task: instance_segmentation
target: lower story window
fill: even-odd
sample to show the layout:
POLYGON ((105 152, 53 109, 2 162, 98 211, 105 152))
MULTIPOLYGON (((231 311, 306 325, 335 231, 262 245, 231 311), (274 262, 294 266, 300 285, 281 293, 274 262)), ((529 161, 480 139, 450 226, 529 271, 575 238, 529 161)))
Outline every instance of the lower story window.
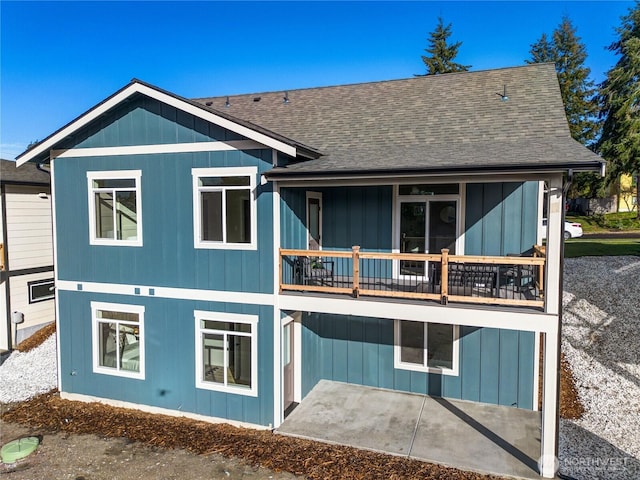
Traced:
POLYGON ((201 388, 253 396, 257 396, 257 316, 214 312, 195 311, 196 329, 196 387, 201 388))
POLYGON ((441 324, 402 320, 397 320, 395 328, 395 367, 401 369, 457 375, 458 371, 458 326, 445 324, 441 324))
POLYGON ((144 306, 130 305, 91 302, 93 322, 93 339, 94 372, 144 379, 144 341, 143 332, 144 306))
POLYGON ((29 297, 28 299, 30 304, 51 299, 53 299, 55 294, 54 283, 53 277, 48 279, 32 281, 27 283, 28 289, 28 293, 29 297))

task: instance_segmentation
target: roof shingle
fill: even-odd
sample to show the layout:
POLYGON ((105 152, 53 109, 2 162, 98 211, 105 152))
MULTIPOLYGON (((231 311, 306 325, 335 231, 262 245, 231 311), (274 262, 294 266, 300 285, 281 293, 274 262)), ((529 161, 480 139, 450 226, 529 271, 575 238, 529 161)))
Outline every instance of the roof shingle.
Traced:
POLYGON ((553 64, 534 64, 521 67, 420 77, 379 82, 295 90, 287 91, 288 103, 284 102, 285 91, 196 99, 195 100, 313 147, 322 152, 324 157, 274 169, 272 173, 319 173, 381 170, 431 170, 449 167, 475 169, 489 167, 574 165, 594 170, 600 161, 598 156, 571 139, 553 64), (500 95, 505 88, 509 99, 503 102, 500 95))

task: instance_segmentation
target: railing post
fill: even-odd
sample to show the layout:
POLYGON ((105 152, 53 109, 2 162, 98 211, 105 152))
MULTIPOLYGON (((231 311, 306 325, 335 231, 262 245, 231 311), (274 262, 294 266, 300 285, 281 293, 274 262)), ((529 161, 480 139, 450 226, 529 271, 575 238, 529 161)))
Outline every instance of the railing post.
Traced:
POLYGON ((352 251, 353 273, 353 296, 358 299, 359 293, 359 276, 360 272, 359 265, 359 254, 360 246, 352 246, 352 251))
MULTIPOLYGON (((537 284, 540 295, 542 298, 544 295, 544 264, 540 264, 538 269, 538 273, 537 284)), ((546 264, 546 258, 542 250, 543 246, 534 245, 533 252, 533 257, 536 258, 540 257, 545 259, 546 264)))
POLYGON ((441 260, 441 304, 445 306, 448 302, 448 255, 449 249, 442 249, 441 252, 442 255, 441 260))

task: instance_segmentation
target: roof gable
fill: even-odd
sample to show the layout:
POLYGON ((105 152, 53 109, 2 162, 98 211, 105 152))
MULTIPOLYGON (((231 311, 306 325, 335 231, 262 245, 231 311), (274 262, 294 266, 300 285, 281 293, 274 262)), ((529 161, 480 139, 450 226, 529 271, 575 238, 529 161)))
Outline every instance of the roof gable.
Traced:
POLYGON ((245 140, 245 137, 154 99, 137 93, 115 107, 111 111, 78 130, 60 143, 57 148, 63 150, 73 148, 100 148, 125 146, 222 141, 245 140))
POLYGON ((141 95, 176 109, 176 111, 186 113, 246 138, 293 157, 301 153, 316 157, 319 153, 294 141, 243 120, 237 119, 225 113, 217 111, 136 80, 129 84, 28 150, 17 157, 17 164, 21 165, 29 161, 41 161, 47 158, 50 150, 63 145, 68 141, 68 137, 76 134, 103 116, 108 114, 129 100, 137 98, 141 95))

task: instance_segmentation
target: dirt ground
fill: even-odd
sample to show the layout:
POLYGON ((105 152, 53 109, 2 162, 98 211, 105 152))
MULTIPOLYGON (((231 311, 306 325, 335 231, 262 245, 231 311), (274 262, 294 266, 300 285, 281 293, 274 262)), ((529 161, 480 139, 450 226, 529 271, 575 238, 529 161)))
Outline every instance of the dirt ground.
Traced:
POLYGON ((227 424, 216 424, 108 406, 100 403, 85 403, 60 399, 58 393, 53 391, 27 401, 1 406, 0 441, 4 443, 24 435, 43 435, 42 446, 6 477, 13 479, 39 479, 46 478, 84 480, 113 479, 201 479, 306 478, 316 480, 486 480, 498 478, 406 458, 337 445, 279 435, 270 431, 235 427, 227 424))
POLYGON ((0 478, 8 480, 41 480, 46 479, 105 480, 234 479, 250 480, 255 479, 300 479, 305 478, 285 472, 277 473, 262 467, 254 467, 237 458, 226 458, 219 454, 199 455, 180 449, 168 449, 150 446, 122 438, 104 438, 94 435, 79 435, 62 432, 53 433, 44 433, 40 430, 17 424, 0 421, 0 444, 4 444, 13 439, 29 435, 43 435, 42 442, 35 453, 11 466, 0 463, 0 478))

